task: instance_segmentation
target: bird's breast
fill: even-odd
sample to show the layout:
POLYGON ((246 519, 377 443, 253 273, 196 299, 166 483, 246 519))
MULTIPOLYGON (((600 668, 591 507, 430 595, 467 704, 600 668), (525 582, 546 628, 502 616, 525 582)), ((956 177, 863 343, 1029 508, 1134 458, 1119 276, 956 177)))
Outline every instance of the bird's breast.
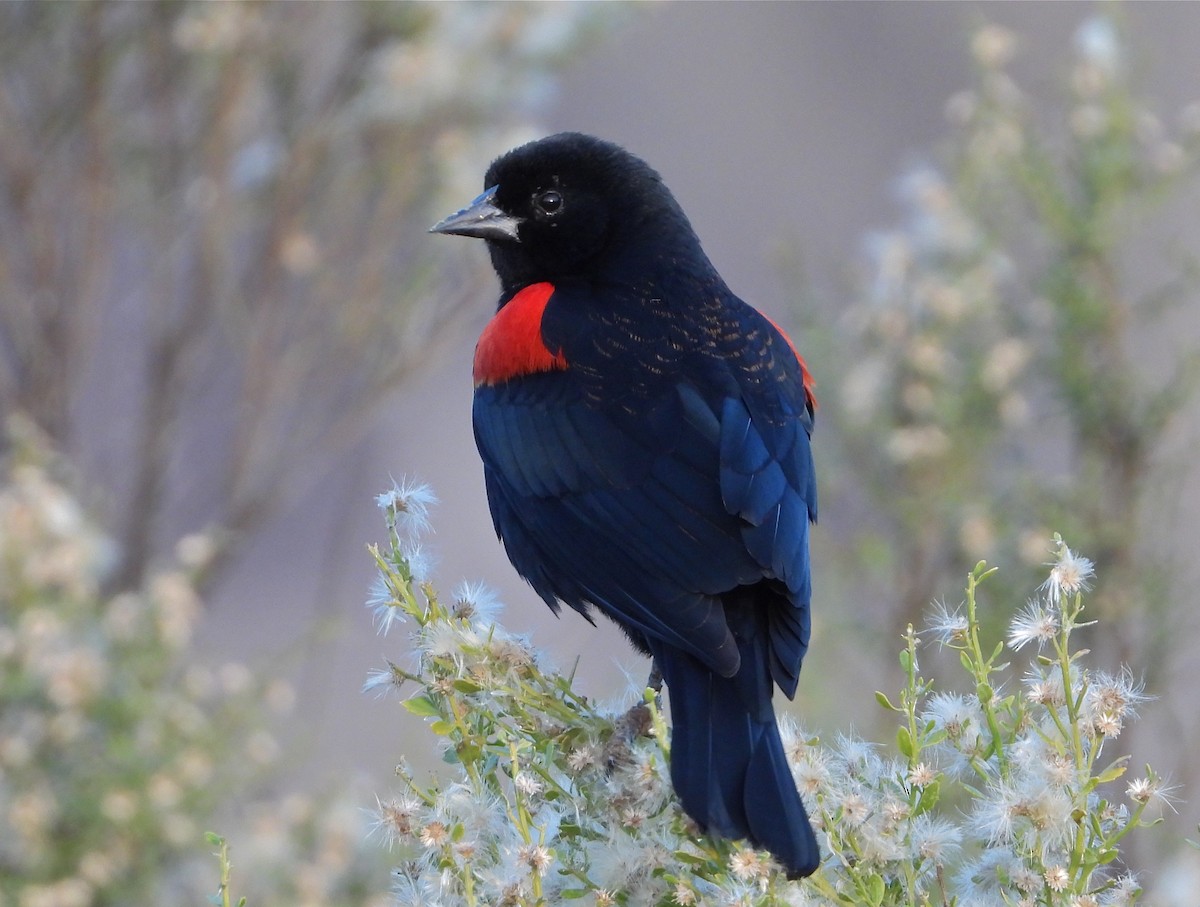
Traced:
POLYGON ((476 386, 497 384, 520 376, 565 369, 568 363, 561 350, 550 350, 544 340, 541 326, 545 310, 554 292, 554 286, 546 281, 524 287, 501 307, 482 332, 475 351, 473 373, 476 386))

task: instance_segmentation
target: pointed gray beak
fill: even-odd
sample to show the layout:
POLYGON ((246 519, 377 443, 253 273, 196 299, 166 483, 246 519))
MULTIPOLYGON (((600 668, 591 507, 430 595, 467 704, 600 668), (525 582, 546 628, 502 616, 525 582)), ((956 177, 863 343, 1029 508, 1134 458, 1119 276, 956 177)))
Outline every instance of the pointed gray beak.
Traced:
POLYGON ((429 229, 431 233, 450 234, 494 240, 519 242, 518 231, 520 220, 502 211, 493 201, 499 186, 493 186, 472 201, 469 206, 443 219, 429 229))

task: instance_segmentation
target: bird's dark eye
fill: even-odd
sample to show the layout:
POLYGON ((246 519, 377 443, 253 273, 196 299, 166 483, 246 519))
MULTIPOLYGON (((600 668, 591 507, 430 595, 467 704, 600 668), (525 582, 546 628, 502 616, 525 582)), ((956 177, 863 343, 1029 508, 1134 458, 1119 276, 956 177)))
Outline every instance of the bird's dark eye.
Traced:
POLYGON ((539 192, 534 196, 533 203, 537 210, 541 213, 549 217, 553 217, 562 209, 564 202, 563 197, 559 191, 552 189, 539 192))

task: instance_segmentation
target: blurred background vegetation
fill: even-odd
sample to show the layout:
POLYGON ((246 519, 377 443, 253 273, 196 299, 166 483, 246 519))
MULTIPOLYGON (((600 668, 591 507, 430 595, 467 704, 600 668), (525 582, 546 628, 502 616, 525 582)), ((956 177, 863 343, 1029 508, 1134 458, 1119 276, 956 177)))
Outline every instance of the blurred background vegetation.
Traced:
MULTIPOLYGON (((1182 7, 1064 7, 808 5, 73 3, 15 3, 0 6, 0 410, 6 422, 0 551, 0 904, 151 904, 212 886, 203 826, 220 820, 257 903, 366 904, 387 890, 386 857, 362 838, 359 812, 400 754, 429 755, 418 728, 356 692, 379 650, 360 602, 372 569, 362 545, 379 534, 370 495, 410 471, 431 481, 445 502, 437 573, 493 582, 552 652, 604 696, 645 671, 610 631, 554 622, 514 579, 491 535, 469 431, 469 349, 495 294, 479 250, 427 239, 423 227, 479 192, 482 169, 497 152, 543 132, 575 127, 621 141, 663 171, 732 287, 788 325, 817 376, 823 525, 818 533, 817 636, 796 710, 811 727, 872 729, 872 689, 897 686, 897 635, 939 597, 953 611, 964 572, 986 556, 1015 591, 1043 572, 1053 530, 1097 562, 1106 633, 1092 645, 1103 668, 1129 664, 1158 696, 1128 744, 1193 795, 1200 722, 1192 702, 1196 505, 1196 155, 1200 142, 1200 76, 1193 62, 1200 15, 1182 7)), ((1197 867, 1181 841, 1200 814, 1187 802, 1138 861, 1155 903, 1167 904, 1197 867)))
POLYGON ((254 532, 317 469, 358 438, 380 400, 428 361, 435 339, 484 288, 459 272, 447 274, 420 231, 431 211, 470 192, 490 157, 519 139, 552 65, 569 54, 588 17, 573 7, 412 4, 59 4, 17 3, 4 8, 2 121, 3 360, 0 405, 26 414, 94 481, 95 502, 116 540, 108 589, 135 587, 183 533, 216 527, 213 570, 226 552, 225 541, 254 532))
MULTIPOLYGON (((267 657, 204 668, 189 649, 203 591, 217 589, 265 522, 306 496, 347 450, 361 444, 381 403, 426 363, 467 306, 492 292, 477 270, 449 270, 423 237, 433 212, 474 194, 479 172, 494 155, 527 137, 552 70, 573 50, 599 12, 572 5, 149 3, 11 3, 0 10, 0 404, 6 418, 4 522, 0 535, 4 657, 0 768, 0 902, 30 907, 194 902, 215 875, 194 870, 205 830, 255 790, 269 800, 238 811, 237 858, 252 883, 242 889, 258 903, 363 903, 387 891, 381 853, 363 842, 362 819, 346 784, 326 798, 285 793, 268 770, 282 755, 267 718, 297 695, 281 674, 278 646, 267 657), (357 853, 373 853, 376 873, 368 885, 357 853)), ((257 621, 271 612, 244 600, 242 613, 257 621)), ((310 518, 333 519, 329 502, 310 518)), ((277 605, 295 591, 277 588, 277 605)))

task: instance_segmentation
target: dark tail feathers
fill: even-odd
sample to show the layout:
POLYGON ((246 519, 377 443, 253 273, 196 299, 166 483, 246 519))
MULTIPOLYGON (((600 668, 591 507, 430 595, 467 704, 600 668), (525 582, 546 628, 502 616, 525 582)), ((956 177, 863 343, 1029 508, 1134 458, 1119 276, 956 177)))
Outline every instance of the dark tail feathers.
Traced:
POLYGON ((792 778, 770 701, 771 682, 764 666, 743 650, 742 669, 732 679, 716 675, 694 657, 675 649, 652 643, 655 659, 668 687, 672 715, 671 780, 686 812, 706 831, 731 839, 744 839, 771 852, 784 866, 790 879, 810 875, 819 865, 820 855, 816 839, 792 778))

